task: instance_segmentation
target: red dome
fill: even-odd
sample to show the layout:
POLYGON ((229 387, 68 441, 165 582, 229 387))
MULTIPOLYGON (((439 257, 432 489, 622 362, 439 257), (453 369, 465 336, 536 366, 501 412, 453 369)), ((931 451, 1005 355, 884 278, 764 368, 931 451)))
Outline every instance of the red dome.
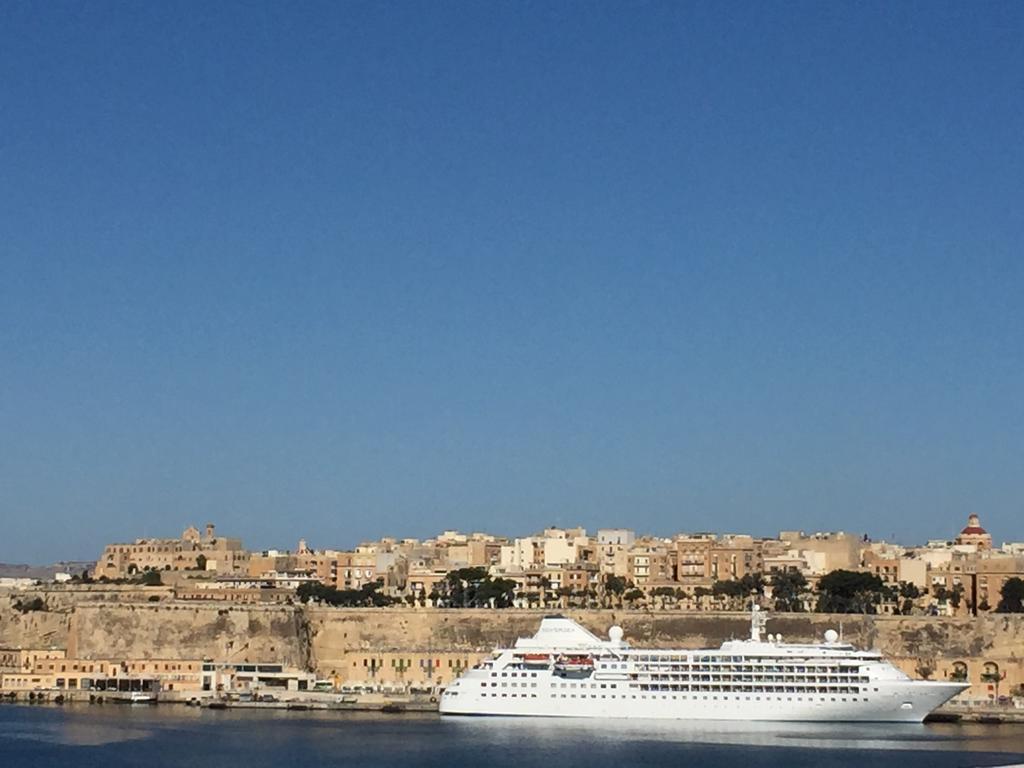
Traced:
POLYGON ((961 535, 987 535, 987 531, 980 527, 972 526, 968 526, 961 531, 961 535))

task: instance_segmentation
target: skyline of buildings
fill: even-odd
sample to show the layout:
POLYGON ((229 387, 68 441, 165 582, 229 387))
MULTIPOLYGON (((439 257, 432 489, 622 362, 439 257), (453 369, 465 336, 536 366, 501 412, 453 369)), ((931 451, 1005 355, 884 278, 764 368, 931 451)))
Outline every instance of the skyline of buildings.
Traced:
MULTIPOLYGON (((472 568, 515 585, 515 604, 524 607, 605 599, 611 582, 647 599, 668 598, 681 607, 705 608, 722 605, 720 583, 763 577, 770 594, 777 574, 798 573, 812 593, 819 579, 834 570, 851 570, 875 575, 885 584, 912 593, 920 608, 938 607, 946 613, 992 611, 1007 578, 1024 576, 1024 543, 1005 542, 998 548, 973 512, 955 537, 931 539, 917 546, 905 546, 842 531, 828 532, 782 531, 772 538, 736 533, 679 533, 665 537, 639 535, 629 528, 603 528, 590 535, 585 528, 548 528, 528 536, 508 537, 482 532, 445 531, 430 539, 384 537, 349 549, 311 548, 303 538, 294 549, 246 550, 240 538, 219 536, 213 523, 202 532, 190 525, 179 538, 144 539, 107 545, 90 574, 93 579, 112 580, 138 579, 147 572, 159 572, 156 582, 174 586, 178 598, 259 602, 292 600, 302 583, 315 582, 336 590, 361 590, 379 582, 380 594, 416 605, 443 605, 445 584, 453 570, 472 568), (921 596, 936 598, 932 603, 920 603, 921 596)), ((899 601, 888 610, 901 611, 899 601)))
MULTIPOLYGON (((774 538, 704 532, 655 537, 624 528, 550 528, 517 538, 447 530, 427 539, 387 538, 365 542, 350 550, 314 549, 303 539, 292 550, 247 550, 240 538, 219 535, 215 525, 188 526, 179 537, 107 544, 89 579, 65 573, 56 584, 3 583, 14 610, 26 614, 106 598, 173 612, 204 606, 279 611, 306 601, 308 595, 384 595, 386 599, 355 604, 371 610, 397 607, 419 611, 467 607, 537 609, 601 608, 689 612, 746 610, 752 598, 770 610, 843 613, 845 609, 823 608, 817 600, 837 571, 847 571, 880 586, 873 603, 853 612, 962 617, 992 612, 1007 580, 1024 578, 1024 542, 996 544, 977 514, 970 514, 957 534, 910 547, 843 532, 780 531, 774 538), (508 603, 460 603, 452 589, 489 579, 510 590, 508 603)), ((317 690, 399 692, 445 685, 489 651, 436 647, 350 649, 315 669, 251 657, 246 645, 227 641, 219 657, 78 654, 76 639, 63 647, 0 647, 0 690, 23 695, 36 690, 115 692, 119 695, 157 690, 176 699, 225 693, 290 695, 317 690)), ((1020 684, 1018 673, 983 654, 934 663, 907 655, 899 663, 912 674, 971 682, 971 696, 993 701, 1020 684)))

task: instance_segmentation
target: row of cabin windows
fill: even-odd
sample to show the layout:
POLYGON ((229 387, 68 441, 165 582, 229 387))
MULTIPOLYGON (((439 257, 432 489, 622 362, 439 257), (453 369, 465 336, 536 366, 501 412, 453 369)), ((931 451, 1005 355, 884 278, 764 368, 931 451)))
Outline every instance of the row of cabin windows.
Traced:
MULTIPOLYGON (((681 681, 733 683, 754 683, 759 682, 804 684, 809 683, 827 684, 836 683, 867 683, 870 679, 866 676, 785 675, 738 675, 734 676, 709 674, 649 674, 642 678, 646 680, 661 681, 681 681)), ((638 675, 632 674, 629 679, 635 680, 640 679, 638 675)))
MULTIPOLYGON (((641 684, 638 690, 645 691, 714 692, 724 692, 737 691, 743 693, 814 693, 837 694, 857 694, 861 692, 859 687, 853 686, 826 687, 804 686, 769 686, 763 685, 751 686, 683 685, 661 685, 641 684)), ((618 689, 618 683, 554 683, 549 688, 590 689, 618 689)), ((509 683, 501 682, 499 687, 527 687, 526 681, 521 683, 513 682, 509 683)), ((538 683, 531 682, 528 687, 536 688, 538 683)), ((491 682, 490 687, 498 687, 498 682, 491 682)), ((485 681, 482 686, 487 687, 485 681)))
POLYGON ((799 657, 789 658, 781 658, 777 657, 763 658, 740 656, 726 656, 642 655, 625 656, 619 659, 628 662, 647 664, 678 664, 743 665, 754 666, 761 670, 764 666, 795 665, 817 669, 821 667, 837 668, 841 666, 846 666, 851 662, 878 662, 878 658, 855 656, 849 656, 843 659, 844 665, 840 665, 832 659, 799 657))
MULTIPOLYGON (((857 674, 861 671, 859 666, 792 665, 711 664, 713 665, 699 664, 674 663, 668 664, 647 664, 639 663, 632 668, 638 671, 655 671, 659 672, 668 671, 694 672, 769 673, 802 674, 857 674)), ((598 668, 611 669, 630 669, 627 665, 599 665, 598 668)))
POLYGON ((815 693, 860 693, 859 687, 851 686, 826 687, 822 686, 774 686, 760 685, 752 686, 682 685, 652 685, 642 684, 639 689, 645 691, 716 691, 723 692, 734 691, 758 693, 797 693, 802 692, 815 693))
MULTIPOLYGON (((645 700, 649 698, 653 700, 659 700, 658 696, 654 695, 650 696, 644 695, 589 694, 589 699, 638 699, 645 700)), ((480 697, 507 698, 537 698, 537 694, 533 693, 481 693, 480 697)), ((857 702, 862 701, 866 703, 871 700, 866 697, 861 698, 853 697, 833 696, 829 697, 819 696, 816 701, 823 702, 857 702)), ((817 699, 813 696, 791 696, 784 699, 780 696, 775 697, 765 696, 763 700, 780 702, 784 701, 813 702, 817 699)), ((661 695, 660 700, 697 700, 709 701, 709 696, 693 696, 661 695)), ((755 696, 751 700, 751 696, 729 695, 722 695, 721 701, 762 701, 762 696, 755 696)), ((547 698, 557 698, 584 699, 588 698, 588 694, 548 694, 547 698)), ((720 700, 720 696, 711 696, 710 700, 716 701, 720 700)), ((456 691, 450 695, 457 695, 456 691)))

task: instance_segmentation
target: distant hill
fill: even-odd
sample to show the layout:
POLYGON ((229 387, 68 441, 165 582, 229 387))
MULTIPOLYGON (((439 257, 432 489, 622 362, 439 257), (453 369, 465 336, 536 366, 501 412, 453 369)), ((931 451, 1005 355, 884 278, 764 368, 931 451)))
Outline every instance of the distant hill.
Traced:
POLYGON ((67 561, 46 565, 10 564, 0 562, 0 577, 27 578, 42 580, 52 580, 55 574, 61 572, 79 576, 83 570, 92 571, 96 562, 88 561, 67 561))

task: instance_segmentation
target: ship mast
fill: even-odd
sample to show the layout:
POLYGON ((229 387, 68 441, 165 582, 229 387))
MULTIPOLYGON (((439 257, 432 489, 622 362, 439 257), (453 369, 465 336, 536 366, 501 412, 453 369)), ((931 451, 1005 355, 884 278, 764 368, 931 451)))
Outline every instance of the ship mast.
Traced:
POLYGON ((765 628, 767 620, 767 613, 761 611, 760 606, 754 603, 751 609, 751 623, 750 638, 752 642, 761 642, 761 631, 765 628))

